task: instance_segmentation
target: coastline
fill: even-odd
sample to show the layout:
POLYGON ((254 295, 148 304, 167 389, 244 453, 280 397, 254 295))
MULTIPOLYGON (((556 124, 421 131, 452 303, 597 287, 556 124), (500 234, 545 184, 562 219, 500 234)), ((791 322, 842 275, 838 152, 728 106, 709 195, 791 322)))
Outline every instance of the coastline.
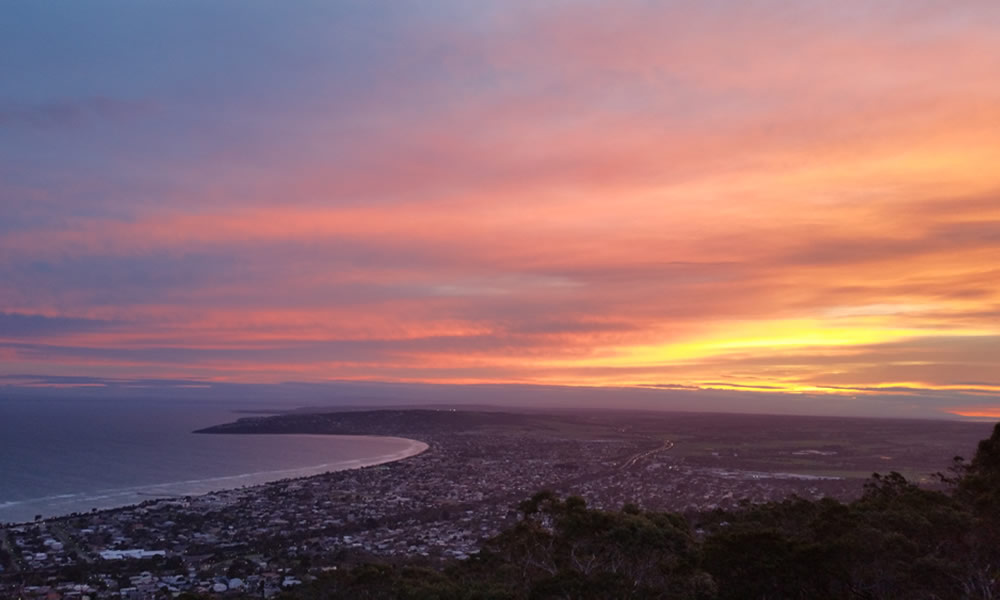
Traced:
POLYGON ((41 514, 44 520, 65 518, 77 513, 101 512, 128 508, 151 501, 203 496, 239 489, 247 490, 281 481, 307 478, 333 472, 357 469, 391 463, 417 456, 431 447, 423 441, 395 436, 320 434, 279 434, 300 437, 334 437, 340 439, 373 439, 406 442, 406 446, 398 451, 362 458, 328 462, 300 467, 243 473, 239 474, 102 490, 94 492, 69 493, 14 501, 0 502, 0 526, 14 526, 31 522, 34 514, 41 514), (20 514, 23 518, 4 517, 5 512, 20 514))

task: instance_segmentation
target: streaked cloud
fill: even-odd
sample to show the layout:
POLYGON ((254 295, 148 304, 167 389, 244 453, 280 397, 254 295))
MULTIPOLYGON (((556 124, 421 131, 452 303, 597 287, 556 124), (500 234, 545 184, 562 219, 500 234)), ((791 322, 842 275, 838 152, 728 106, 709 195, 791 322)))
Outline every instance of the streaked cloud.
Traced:
POLYGON ((1000 86, 995 75, 1000 53, 1000 5, 986 1, 799 4, 725 2, 626 2, 387 3, 307 3, 287 9, 222 2, 124 6, 98 3, 60 15, 25 4, 0 31, 0 176, 0 373, 75 378, 253 382, 352 380, 602 386, 788 394, 788 410, 800 410, 803 397, 830 412, 853 412, 868 397, 890 415, 906 395, 924 415, 990 410, 999 394, 1000 279, 1000 86))
POLYGON ((117 119, 138 116, 153 109, 150 104, 140 101, 128 101, 102 97, 95 97, 73 101, 58 101, 34 105, 0 105, 0 127, 9 127, 24 126, 40 128, 73 128, 91 120, 117 119))
POLYGON ((95 319, 48 316, 37 314, 25 314, 0 312, 0 338, 27 338, 64 333, 89 331, 115 326, 113 322, 95 319))

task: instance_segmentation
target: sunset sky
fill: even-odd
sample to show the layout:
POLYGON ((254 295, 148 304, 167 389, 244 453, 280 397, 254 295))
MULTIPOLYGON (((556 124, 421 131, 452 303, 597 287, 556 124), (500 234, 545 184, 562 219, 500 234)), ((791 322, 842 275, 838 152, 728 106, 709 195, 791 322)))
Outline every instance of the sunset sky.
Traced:
POLYGON ((857 412, 858 403, 918 398, 921 416, 956 414, 1000 417, 1000 3, 995 0, 775 1, 500 1, 122 2, 7 2, 0 24, 0 381, 9 386, 56 385, 76 376, 115 382, 145 379, 264 384, 345 380, 455 384, 502 383, 742 391, 745 405, 786 392, 789 412, 805 394, 816 412, 857 412))

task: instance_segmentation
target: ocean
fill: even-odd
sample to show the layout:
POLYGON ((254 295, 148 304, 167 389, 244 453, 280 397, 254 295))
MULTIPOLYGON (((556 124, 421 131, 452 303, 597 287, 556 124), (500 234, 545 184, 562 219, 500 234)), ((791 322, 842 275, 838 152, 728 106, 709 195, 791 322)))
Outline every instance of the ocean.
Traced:
POLYGON ((255 408, 236 401, 211 400, 22 398, 0 398, 0 523, 29 521, 39 515, 47 517, 127 505, 154 498, 191 495, 384 462, 418 453, 427 446, 406 439, 362 436, 193 434, 193 430, 249 416, 236 411, 255 408))

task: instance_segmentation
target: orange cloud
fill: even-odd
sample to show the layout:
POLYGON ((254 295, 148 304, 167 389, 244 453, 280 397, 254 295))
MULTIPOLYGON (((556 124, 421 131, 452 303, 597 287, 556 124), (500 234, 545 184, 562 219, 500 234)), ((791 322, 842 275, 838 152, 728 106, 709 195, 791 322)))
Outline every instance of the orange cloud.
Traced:
POLYGON ((978 407, 974 408, 952 408, 947 410, 949 413, 965 417, 988 418, 1000 418, 1000 407, 978 407))
MULTIPOLYGON (((239 138, 205 155, 147 204, 125 194, 107 210, 66 210, 4 231, 0 239, 0 310, 50 320, 33 331, 0 329, 0 365, 9 372, 57 373, 84 370, 252 381, 352 379, 708 387, 851 395, 910 393, 996 394, 998 388, 1000 205, 1000 86, 994 73, 1000 46, 994 26, 1000 14, 992 4, 974 2, 980 13, 933 2, 864 9, 865 18, 841 8, 733 4, 723 13, 699 5, 626 3, 531 6, 510 20, 499 17, 482 31, 435 31, 423 42, 465 58, 440 67, 400 103, 391 95, 351 112, 348 127, 334 114, 270 115, 276 145, 290 150, 270 163, 253 163, 239 138), (72 319, 107 322, 99 328, 69 327, 72 319)), ((92 195, 121 174, 97 173, 94 181, 53 182, 45 194, 22 182, 5 189, 27 206, 92 195)), ((175 173, 180 167, 156 163, 150 171, 175 173)))

